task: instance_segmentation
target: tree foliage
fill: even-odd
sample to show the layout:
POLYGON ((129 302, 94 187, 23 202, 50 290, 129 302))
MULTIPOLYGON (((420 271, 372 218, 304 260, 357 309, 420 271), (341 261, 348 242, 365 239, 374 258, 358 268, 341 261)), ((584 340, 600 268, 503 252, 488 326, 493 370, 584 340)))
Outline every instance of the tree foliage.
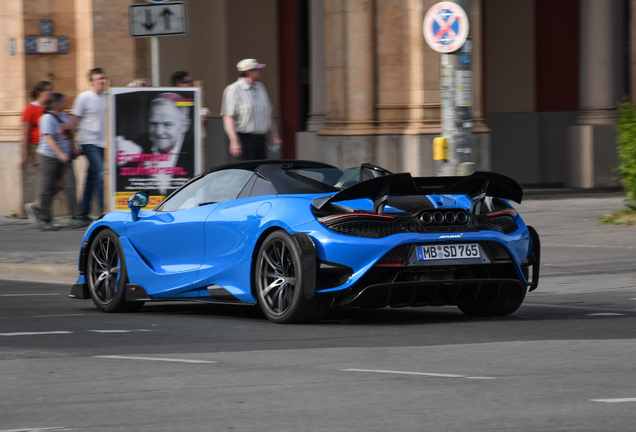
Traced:
POLYGON ((626 192, 632 201, 636 200, 636 105, 633 104, 626 100, 619 107, 619 120, 617 126, 617 137, 619 164, 617 169, 626 192))

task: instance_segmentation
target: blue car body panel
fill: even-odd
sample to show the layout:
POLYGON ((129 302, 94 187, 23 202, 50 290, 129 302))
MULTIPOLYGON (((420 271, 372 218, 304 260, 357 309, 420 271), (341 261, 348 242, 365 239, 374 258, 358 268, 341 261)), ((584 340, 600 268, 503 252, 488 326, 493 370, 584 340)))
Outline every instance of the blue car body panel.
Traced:
MULTIPOLYGON (((315 246, 315 256, 318 262, 333 263, 351 269, 351 275, 339 285, 326 287, 316 286, 316 293, 345 293, 359 282, 388 252, 402 245, 411 245, 496 242, 502 245, 509 255, 519 280, 529 286, 520 265, 533 253, 529 231, 522 219, 515 212, 516 231, 508 233, 488 230, 444 233, 440 232, 404 232, 377 238, 347 235, 336 232, 323 224, 315 214, 314 201, 330 197, 334 193, 294 194, 287 193, 251 196, 169 212, 150 210, 141 210, 135 222, 129 212, 114 211, 103 216, 88 228, 83 239, 83 245, 88 245, 97 232, 106 229, 114 231, 120 239, 125 259, 128 283, 143 287, 149 298, 158 300, 175 299, 215 301, 209 294, 209 287, 221 287, 239 301, 245 303, 256 303, 252 288, 253 257, 257 254, 259 241, 272 230, 281 229, 291 234, 303 233, 309 235, 315 246)), ((471 212, 471 199, 466 194, 424 194, 434 209, 453 208, 471 212)), ((373 212, 374 200, 368 196, 335 203, 360 212, 373 212)), ((387 203, 383 213, 397 216, 408 213, 387 203)), ((80 257, 80 274, 76 283, 87 284, 80 257)))

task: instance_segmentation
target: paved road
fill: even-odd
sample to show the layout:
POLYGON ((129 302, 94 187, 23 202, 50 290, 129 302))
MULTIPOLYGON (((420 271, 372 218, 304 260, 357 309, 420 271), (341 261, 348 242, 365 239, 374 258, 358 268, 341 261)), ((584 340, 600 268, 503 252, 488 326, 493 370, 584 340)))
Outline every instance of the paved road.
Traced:
POLYGON ((604 431, 629 430, 633 425, 636 396, 636 372, 634 364, 636 316, 636 289, 613 290, 609 293, 584 293, 542 298, 540 303, 530 300, 514 316, 497 319, 469 319, 452 307, 376 311, 342 310, 319 325, 279 326, 265 320, 254 308, 171 303, 147 305, 139 313, 114 315, 98 312, 89 301, 68 300, 66 286, 2 281, 0 285, 0 408, 0 430, 47 428, 89 431, 224 431, 337 431, 352 430, 381 431, 462 430, 604 431))
MULTIPOLYGON (((254 308, 178 303, 152 304, 133 314, 102 314, 90 302, 67 299, 68 286, 0 280, 0 430, 165 431, 183 430, 194 431, 413 431, 430 430, 463 431, 529 430, 538 431, 612 431, 632 429, 636 402, 636 269, 634 259, 636 228, 600 225, 595 219, 621 206, 621 197, 586 199, 528 200, 518 208, 528 223, 537 227, 544 245, 541 286, 513 316, 495 319, 470 319, 452 307, 368 311, 340 310, 318 325, 281 326, 270 323, 254 308)), ((67 253, 60 241, 50 252, 67 253)), ((14 254, 23 254, 26 246, 14 246, 14 254)))

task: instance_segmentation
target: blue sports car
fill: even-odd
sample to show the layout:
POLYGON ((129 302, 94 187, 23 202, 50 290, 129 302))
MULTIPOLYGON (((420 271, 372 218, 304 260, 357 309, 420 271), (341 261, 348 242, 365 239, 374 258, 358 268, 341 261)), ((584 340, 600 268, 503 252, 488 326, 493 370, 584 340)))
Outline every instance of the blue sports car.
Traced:
POLYGON ((295 160, 247 161, 213 168, 191 180, 152 210, 141 210, 149 200, 145 192, 134 193, 129 200, 130 212, 109 212, 92 223, 83 238, 79 259, 79 277, 71 292, 71 297, 91 300, 104 312, 136 311, 148 301, 182 300, 259 305, 267 318, 280 324, 319 321, 331 308, 356 306, 367 308, 454 305, 470 316, 501 316, 516 312, 528 292, 538 287, 540 257, 539 234, 524 222, 507 200, 521 202, 523 191, 510 177, 488 172, 477 172, 465 177, 413 177, 408 173, 394 174, 371 163, 344 170, 323 163, 295 160))

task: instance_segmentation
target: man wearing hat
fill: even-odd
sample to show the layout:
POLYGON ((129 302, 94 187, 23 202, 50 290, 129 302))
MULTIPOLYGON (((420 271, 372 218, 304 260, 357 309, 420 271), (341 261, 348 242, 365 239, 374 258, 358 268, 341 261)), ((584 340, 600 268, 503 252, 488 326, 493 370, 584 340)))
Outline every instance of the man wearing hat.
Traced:
POLYGON ((272 115, 273 111, 271 103, 264 85, 260 82, 261 71, 266 65, 260 64, 254 59, 243 59, 237 65, 239 76, 237 81, 227 86, 224 92, 221 113, 225 130, 230 140, 230 145, 229 149, 231 154, 244 160, 266 159, 266 134, 271 131, 271 139, 273 146, 280 146, 282 142, 272 115))

